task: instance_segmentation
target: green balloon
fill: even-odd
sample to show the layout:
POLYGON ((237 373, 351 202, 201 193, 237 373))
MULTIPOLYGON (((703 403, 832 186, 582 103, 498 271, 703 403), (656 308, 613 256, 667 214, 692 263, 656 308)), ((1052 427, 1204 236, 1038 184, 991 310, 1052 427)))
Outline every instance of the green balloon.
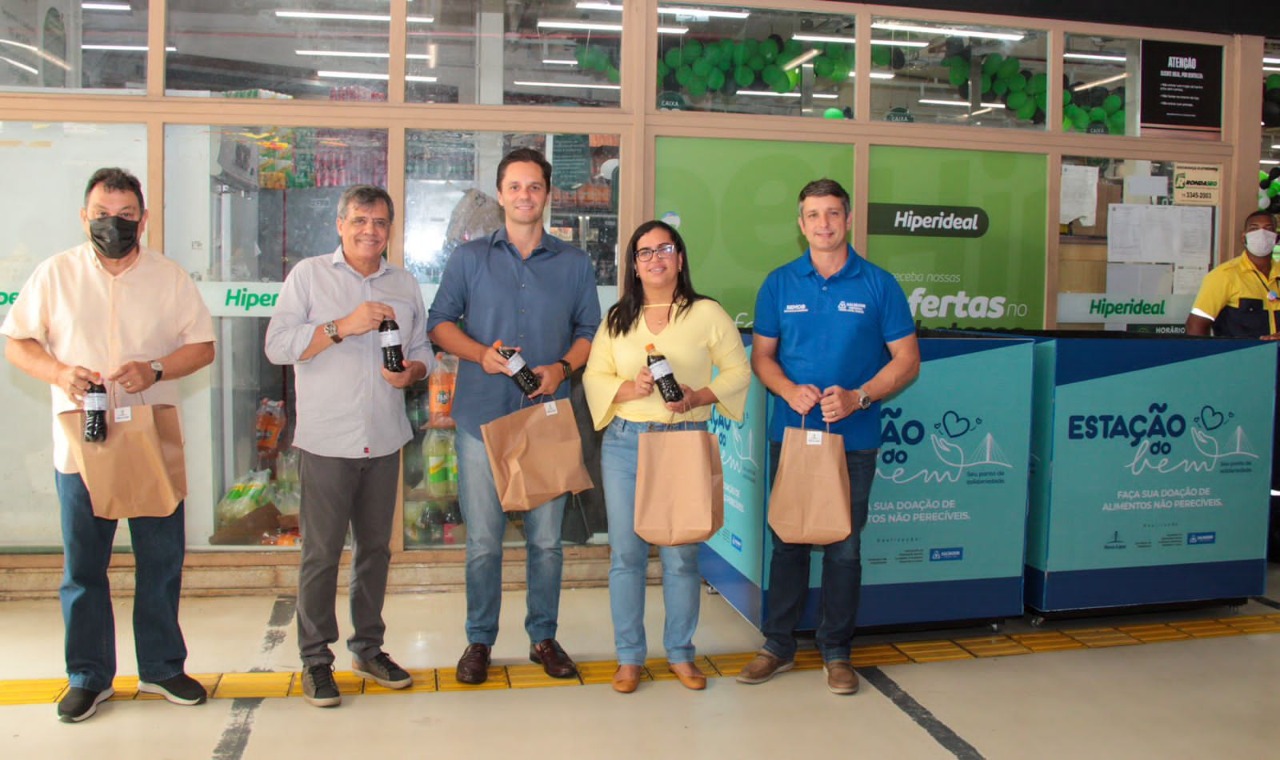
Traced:
POLYGON ((1266 192, 1269 197, 1274 198, 1280 195, 1280 184, 1274 183, 1267 188, 1266 192))
POLYGON ((1125 115, 1123 111, 1117 111, 1109 116, 1107 120, 1108 127, 1111 134, 1119 134, 1121 135, 1125 133, 1125 115))
POLYGON ((991 75, 984 72, 981 76, 981 93, 985 95, 991 92, 993 84, 993 79, 991 75))
POLYGON ((713 66, 704 58, 700 58, 692 63, 692 69, 695 74, 702 78, 706 78, 713 66))
POLYGON ((579 66, 585 66, 590 52, 590 46, 579 46, 575 52, 575 58, 579 66))
MULTIPOLYGON (((1024 120, 1031 120, 1034 116, 1036 112, 1036 105, 1033 99, 1027 99, 1021 106, 1016 109, 1017 118, 1024 120)), ((1018 94, 1026 94, 1024 93, 1015 93, 1018 94)))
POLYGON ((872 51, 871 56, 873 65, 882 68, 889 68, 892 59, 891 50, 886 46, 878 45, 872 47, 872 51))
POLYGON ((833 108, 827 108, 823 113, 823 118, 828 119, 843 119, 844 115, 842 109, 831 107, 833 108))
POLYGON ((707 77, 707 87, 709 90, 718 91, 724 86, 725 80, 725 76, 723 72, 717 68, 713 68, 709 73, 707 77))
POLYGON ((1009 92, 1022 92, 1026 90, 1028 83, 1026 77, 1025 77, 1019 73, 1007 79, 1009 92))
POLYGON ((1117 95, 1113 93, 1107 96, 1102 103, 1102 107, 1108 114, 1112 114, 1120 110, 1123 106, 1123 100, 1117 95))
POLYGON ((775 41, 771 39, 767 39, 759 45, 759 53, 766 63, 771 63, 778 57, 780 50, 775 41))
POLYGON ((686 65, 681 65, 676 71, 676 81, 682 86, 686 87, 694 75, 690 66, 686 65))
POLYGON ((755 72, 748 66, 743 65, 736 68, 734 72, 734 79, 740 88, 748 88, 755 80, 755 72))
POLYGON ((1017 111, 1029 100, 1026 92, 1016 91, 1010 93, 1006 102, 1007 108, 1017 111))
POLYGON ((734 44, 732 57, 734 64, 740 66, 744 64, 747 59, 748 55, 746 46, 744 42, 735 42, 734 44))
POLYGON ((983 59, 982 66, 983 73, 994 77, 1003 61, 1003 56, 998 53, 993 53, 988 55, 983 59))
POLYGON ((1014 57, 1009 57, 1000 63, 998 71, 998 77, 1005 79, 1009 79, 1019 73, 1021 66, 1020 61, 1014 57))
POLYGON ((1047 100, 1047 92, 1039 92, 1034 95, 1033 98, 1037 106, 1041 110, 1048 111, 1047 100))
POLYGON ((831 79, 831 73, 833 68, 833 64, 831 60, 825 56, 820 56, 814 59, 814 72, 817 77, 831 79))
POLYGON ((669 68, 669 69, 674 70, 678 69, 682 63, 682 51, 678 48, 671 48, 666 53, 663 59, 669 68))
POLYGON ((659 80, 664 79, 670 72, 669 68, 663 60, 659 60, 657 64, 657 71, 659 80))
POLYGON ((749 67, 758 72, 762 70, 766 64, 763 58, 758 52, 749 57, 746 63, 749 67))
POLYGON ((717 44, 708 44, 703 48, 702 58, 711 66, 717 66, 722 56, 721 47, 717 44))
POLYGON ((1069 90, 1063 90, 1063 104, 1068 105, 1072 104, 1073 100, 1073 93, 1069 90))
POLYGON ((1028 82, 1027 91, 1034 95, 1047 92, 1047 75, 1043 72, 1034 74, 1028 82))
POLYGON ((696 39, 688 39, 683 46, 683 60, 690 63, 701 56, 703 52, 703 46, 701 42, 696 39))
POLYGON ((699 98, 706 94, 708 87, 708 81, 695 75, 686 86, 686 90, 690 97, 695 98, 699 98))
POLYGON ((757 53, 759 48, 759 41, 748 37, 743 43, 746 53, 747 58, 749 58, 757 53))
POLYGON ((1009 85, 1007 79, 996 79, 992 85, 992 92, 997 96, 1002 96, 1009 91, 1009 85))
POLYGON ((1079 131, 1085 131, 1088 127, 1090 121, 1088 112, 1083 109, 1078 109, 1071 117, 1074 124, 1079 131))
POLYGON ((949 80, 951 85, 956 86, 962 85, 968 81, 968 72, 966 69, 956 66, 951 66, 949 74, 949 80))
POLYGON ((784 74, 779 75, 771 84, 772 89, 779 94, 790 92, 792 89, 792 84, 790 79, 784 74))
POLYGON ((615 66, 609 66, 605 72, 607 78, 610 83, 617 84, 620 82, 620 72, 615 66))
POLYGON ((1071 119, 1062 119, 1062 132, 1069 132, 1073 131, 1076 127, 1076 125, 1072 123, 1071 119))
POLYGON ((1088 117, 1091 122, 1106 122, 1108 115, 1104 109, 1100 107, 1093 107, 1088 112, 1088 117))
POLYGON ((804 45, 798 40, 790 39, 784 45, 781 56, 789 60, 795 58, 805 51, 804 45))
POLYGON ((850 72, 850 67, 848 63, 843 61, 833 63, 831 80, 836 83, 841 83, 848 79, 850 72))
POLYGON ((1268 90, 1280 88, 1280 74, 1269 74, 1265 81, 1265 89, 1268 90))

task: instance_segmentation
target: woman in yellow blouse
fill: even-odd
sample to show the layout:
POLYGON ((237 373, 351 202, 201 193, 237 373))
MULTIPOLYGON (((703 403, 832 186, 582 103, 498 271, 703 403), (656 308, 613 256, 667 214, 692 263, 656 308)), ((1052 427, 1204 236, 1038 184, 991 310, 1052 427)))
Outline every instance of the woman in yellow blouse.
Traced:
MULTIPOLYGON (((645 579, 650 545, 634 532, 635 497, 639 436, 643 431, 705 429, 714 404, 723 416, 740 420, 751 375, 742 340, 733 320, 715 300, 698 294, 691 285, 685 244, 677 231, 662 221, 642 223, 629 240, 624 260, 621 300, 611 308, 596 334, 583 379, 596 430, 606 428, 602 449, 602 470, 611 548, 610 597, 619 667, 613 678, 613 689, 624 694, 636 690, 647 654, 644 623, 645 579), (685 396, 680 402, 664 403, 646 361, 648 344, 665 356, 685 396), (712 379, 713 365, 720 373, 712 379)), ((661 548, 665 618, 663 640, 670 668, 684 686, 697 690, 705 688, 706 678, 694 662, 693 636, 699 616, 700 578, 697 564, 698 544, 661 548)))

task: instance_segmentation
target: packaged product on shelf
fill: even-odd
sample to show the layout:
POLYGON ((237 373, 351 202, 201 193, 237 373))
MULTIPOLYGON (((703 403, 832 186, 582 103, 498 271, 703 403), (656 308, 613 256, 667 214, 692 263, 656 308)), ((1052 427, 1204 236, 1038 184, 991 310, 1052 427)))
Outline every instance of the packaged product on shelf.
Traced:
POLYGON ((432 428, 426 440, 426 489, 429 496, 435 498, 456 496, 457 480, 456 470, 457 462, 454 433, 451 429, 432 428))
POLYGON ((251 470, 236 481, 218 503, 215 509, 215 526, 221 528, 248 515, 262 505, 270 478, 270 470, 251 470))
POLYGON ((277 463, 273 500, 276 506, 283 515, 296 515, 300 508, 300 486, 298 470, 299 464, 299 456, 296 449, 290 448, 280 454, 277 463))
POLYGON ((448 353, 439 353, 437 357, 437 361, 428 379, 429 395, 429 409, 430 415, 428 424, 432 427, 453 427, 454 423, 451 414, 455 390, 458 365, 458 358, 448 353))
POLYGON ((257 411, 255 427, 256 447, 260 463, 268 462, 277 455, 281 433, 285 425, 285 415, 282 400, 274 400, 263 397, 257 411))

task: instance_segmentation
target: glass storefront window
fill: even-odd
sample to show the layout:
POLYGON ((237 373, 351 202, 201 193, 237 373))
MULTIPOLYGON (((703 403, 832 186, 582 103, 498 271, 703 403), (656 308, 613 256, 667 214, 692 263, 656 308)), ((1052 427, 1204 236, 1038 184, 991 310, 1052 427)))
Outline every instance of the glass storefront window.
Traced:
POLYGON ((432 22, 408 25, 406 52, 406 102, 614 107, 620 103, 622 2, 583 2, 576 0, 546 0, 504 5, 471 0, 454 1, 429 0, 421 8, 411 7, 410 16, 425 14, 432 22))
POLYGON ((878 17, 873 20, 871 89, 872 118, 883 121, 912 122, 1043 130, 1050 108, 1047 102, 1046 35, 1043 31, 991 27, 973 24, 946 24, 878 17))
POLYGON ((147 34, 148 0, 87 3, 36 3, 23 0, 0 0, 0 89, 102 90, 124 94, 138 94, 146 89, 147 34))
POLYGON ((1262 117, 1263 134, 1260 155, 1258 207, 1268 209, 1272 214, 1280 213, 1280 39, 1269 39, 1265 41, 1263 62, 1264 94, 1262 117))
POLYGON ((853 119, 854 98, 855 17, 847 15, 784 11, 743 7, 682 4, 678 7, 658 6, 658 19, 657 108, 665 110, 687 110, 853 119))
MULTIPOLYGON (((0 321, 4 317, 31 273, 41 261, 86 240, 79 218, 86 183, 95 170, 107 164, 123 167, 142 179, 144 198, 151 207, 161 200, 147 195, 147 136, 144 124, 36 123, 5 121, 0 122, 0 163, 12 179, 0 189, 0 200, 11 223, 0 242, 0 321)), ((20 371, 8 362, 0 362, 0 408, 4 408, 4 433, 0 437, 0 482, 7 484, 0 492, 0 510, 5 528, 0 543, 7 547, 49 548, 62 546, 58 502, 54 486, 50 394, 48 386, 20 371)), ((117 546, 128 546, 128 531, 122 530, 116 534, 117 546)))
POLYGON ((1060 114, 1063 132, 1083 132, 1093 134, 1134 135, 1138 133, 1138 97, 1140 54, 1140 40, 1090 35, 1066 34, 1062 65, 1064 94, 1060 114))
POLYGON ((1180 333, 1203 278, 1217 259, 1220 198, 1200 190, 1210 182, 1221 184, 1222 166, 1188 162, 1064 156, 1060 213, 1058 327, 1180 333))
MULTIPOLYGON (((166 35, 167 50, 165 70, 167 91, 230 97, 348 100, 385 100, 387 91, 390 17, 387 3, 369 5, 321 3, 291 0, 230 0, 214 3, 192 0, 169 0, 166 35)), ((411 9, 409 27, 425 23, 411 9)))
POLYGON ((492 232, 503 223, 496 197, 496 169, 503 155, 518 147, 533 147, 543 152, 553 166, 548 228, 552 234, 588 252, 595 263, 598 287, 616 285, 617 207, 620 184, 618 173, 619 139, 615 134, 524 134, 476 132, 410 131, 406 134, 405 265, 423 284, 438 284, 449 255, 459 244, 492 232))
POLYGON ((266 327, 282 282, 294 264, 304 258, 332 253, 339 243, 335 225, 338 198, 348 185, 362 183, 386 185, 387 134, 384 130, 173 125, 165 128, 166 155, 184 157, 166 164, 166 252, 194 275, 214 317, 219 348, 206 398, 208 434, 187 436, 188 472, 211 478, 202 493, 192 482, 188 502, 188 541, 191 546, 226 545, 288 546, 296 542, 297 487, 296 464, 289 447, 294 418, 292 369, 271 364, 262 353, 266 327))

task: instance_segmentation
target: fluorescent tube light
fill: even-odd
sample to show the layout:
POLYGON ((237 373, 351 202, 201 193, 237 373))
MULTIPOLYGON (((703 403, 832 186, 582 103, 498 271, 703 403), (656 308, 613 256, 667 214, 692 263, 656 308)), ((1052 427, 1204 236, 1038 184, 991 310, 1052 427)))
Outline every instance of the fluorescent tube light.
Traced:
POLYGON ((81 6, 83 10, 111 11, 130 12, 131 6, 127 3, 101 2, 84 2, 81 6))
POLYGON ((360 79, 369 79, 386 81, 390 79, 388 74, 352 72, 342 71, 321 70, 317 72, 317 76, 321 78, 360 79))
POLYGON ((29 72, 31 74, 35 75, 39 73, 37 69, 4 56, 0 56, 0 60, 22 70, 29 72))
MULTIPOLYGON (((857 43, 855 38, 824 35, 792 34, 792 39, 799 41, 824 42, 853 45, 857 43)), ((928 46, 928 42, 918 41, 900 41, 881 39, 872 39, 869 44, 873 45, 892 46, 911 48, 923 48, 928 46)))
MULTIPOLYGON (((705 8, 677 7, 660 7, 657 11, 659 15, 673 15, 685 17, 695 17, 701 19, 717 18, 738 19, 747 19, 751 14, 746 11, 733 11, 705 8)), ((580 10, 595 10, 619 12, 623 12, 623 6, 604 2, 578 2, 575 7, 580 10)))
POLYGON ((537 29, 555 29, 597 31, 611 31, 622 32, 622 24, 617 24, 602 22, 576 21, 570 20, 549 19, 551 20, 538 20, 537 29))
MULTIPOLYGON (((145 52, 149 50, 148 46, 144 45, 118 45, 96 44, 84 44, 80 47, 85 50, 113 51, 118 52, 145 52)), ((167 46, 163 49, 167 52, 176 52, 176 47, 171 46, 167 46)))
POLYGON ((543 59, 542 63, 546 65, 560 65, 575 66, 577 65, 577 61, 573 59, 543 59))
POLYGON ((1064 53, 1062 58, 1072 60, 1100 61, 1126 63, 1127 59, 1125 56, 1079 53, 1064 53))
POLYGON ((1112 83, 1127 78, 1128 74, 1126 73, 1082 84, 1071 88, 1071 91, 1077 92, 1094 87, 1112 83))
POLYGON ((1010 41, 1021 41, 1026 36, 1023 32, 992 32, 946 27, 934 27, 900 23, 896 22, 872 22, 872 29, 879 29, 920 33, 924 34, 969 37, 1010 41))
POLYGON ((588 89, 611 90, 616 91, 621 89, 621 85, 613 85, 562 83, 552 82, 525 81, 518 80, 512 83, 519 86, 576 89, 588 89))
MULTIPOLYGON (((321 20, 342 20, 390 22, 390 14, 371 14, 286 10, 275 10, 274 15, 279 18, 295 18, 321 20)), ((406 20, 410 23, 434 23, 434 16, 409 16, 406 20)))
MULTIPOLYGON (((918 103, 923 104, 952 106, 968 108, 971 104, 967 101, 953 100, 929 99, 919 99, 918 103)), ((979 104, 982 108, 997 109, 1004 109, 1005 105, 998 103, 989 103, 983 102, 979 104)))

